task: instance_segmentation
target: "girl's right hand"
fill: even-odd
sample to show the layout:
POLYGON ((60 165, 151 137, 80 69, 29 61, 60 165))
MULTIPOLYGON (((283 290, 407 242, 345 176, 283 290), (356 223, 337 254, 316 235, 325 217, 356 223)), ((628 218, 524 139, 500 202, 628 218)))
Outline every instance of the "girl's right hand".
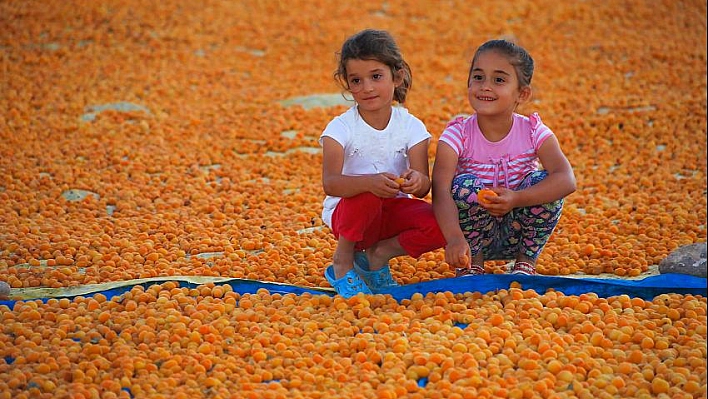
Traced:
POLYGON ((517 192, 503 187, 497 187, 492 189, 497 195, 487 198, 486 203, 480 203, 481 206, 486 209, 491 216, 498 217, 502 217, 511 211, 515 206, 514 198, 517 192))
POLYGON ((384 172, 377 174, 371 175, 370 190, 373 194, 381 198, 393 198, 398 195, 400 186, 395 180, 397 176, 390 173, 384 172))
POLYGON ((471 260, 471 255, 469 246, 467 242, 464 238, 459 239, 448 242, 445 248, 445 261, 451 266, 455 268, 466 268, 470 266, 471 260))

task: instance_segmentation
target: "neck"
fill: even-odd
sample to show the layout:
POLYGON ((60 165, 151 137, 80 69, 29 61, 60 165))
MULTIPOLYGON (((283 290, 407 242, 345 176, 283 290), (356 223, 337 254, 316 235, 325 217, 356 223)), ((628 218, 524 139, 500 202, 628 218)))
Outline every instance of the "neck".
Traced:
POLYGON ((482 115, 477 114, 477 122, 481 131, 487 140, 494 142, 502 140, 510 131, 513 124, 513 115, 500 115, 498 116, 482 115))
POLYGON ((383 130, 387 127, 391 117, 392 111, 392 107, 389 107, 374 111, 365 111, 358 107, 358 111, 360 115, 368 125, 377 130, 383 130))

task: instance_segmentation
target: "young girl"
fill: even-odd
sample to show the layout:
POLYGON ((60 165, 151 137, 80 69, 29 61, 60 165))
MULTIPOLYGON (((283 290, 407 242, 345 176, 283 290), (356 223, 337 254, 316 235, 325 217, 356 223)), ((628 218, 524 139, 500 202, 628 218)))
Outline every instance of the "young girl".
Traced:
POLYGON ((328 124, 319 139, 323 149, 323 186, 326 197, 323 204, 322 218, 338 240, 332 264, 326 268, 325 277, 340 296, 349 297, 361 292, 370 294, 395 285, 387 263, 391 258, 407 254, 415 258, 426 252, 442 247, 445 243, 436 221, 431 204, 421 199, 429 192, 431 184, 429 176, 428 149, 430 135, 422 122, 401 106, 393 107, 393 101, 403 104, 412 81, 411 71, 394 40, 386 31, 364 30, 346 40, 339 55, 339 65, 334 76, 353 97, 356 104, 328 124))
POLYGON ((528 117, 514 113, 518 106, 531 98, 532 91, 530 85, 534 68, 533 58, 522 48, 506 40, 492 40, 479 47, 473 59, 468 78, 468 100, 475 112, 472 116, 450 121, 440 138, 433 173, 433 206, 438 222, 446 240, 445 261, 456 269, 457 275, 484 274, 484 260, 500 260, 515 259, 511 273, 532 275, 536 273, 536 260, 552 233, 561 215, 564 197, 575 191, 576 183, 574 173, 554 134, 535 113, 528 117), (481 196, 476 195, 483 189, 490 189, 494 193, 481 196), (539 168, 539 160, 544 169, 539 168))

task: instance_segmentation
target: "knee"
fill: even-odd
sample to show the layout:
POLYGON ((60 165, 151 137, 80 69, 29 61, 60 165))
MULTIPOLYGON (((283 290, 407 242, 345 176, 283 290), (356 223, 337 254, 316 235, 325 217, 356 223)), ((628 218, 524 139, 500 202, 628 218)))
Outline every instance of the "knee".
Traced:
MULTIPOLYGON (((477 193, 476 192, 485 186, 483 184, 476 175, 469 173, 464 173, 459 175, 455 176, 452 183, 451 192, 453 199, 457 201, 461 201, 464 203, 470 203, 470 196, 477 193)), ((471 202, 476 202, 476 197, 472 197, 473 201, 471 202)))
POLYGON ((535 226, 554 225, 559 221, 563 208, 563 199, 560 199, 553 202, 524 208, 520 208, 520 211, 523 216, 522 220, 527 220, 527 223, 535 226))
POLYGON ((476 175, 471 173, 462 173, 457 175, 453 179, 453 186, 465 186, 470 187, 479 185, 481 183, 476 175))
POLYGON ((521 182, 520 188, 526 188, 537 184, 542 181, 548 176, 548 172, 544 170, 538 170, 528 174, 526 178, 521 182))

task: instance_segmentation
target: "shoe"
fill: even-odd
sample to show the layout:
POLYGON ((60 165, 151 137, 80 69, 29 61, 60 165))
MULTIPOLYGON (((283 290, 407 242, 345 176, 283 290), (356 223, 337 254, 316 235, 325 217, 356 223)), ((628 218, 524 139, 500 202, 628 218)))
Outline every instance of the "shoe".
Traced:
POLYGON ((354 254, 354 269, 373 292, 376 293, 389 288, 399 286, 392 277, 388 264, 379 270, 373 271, 369 270, 369 264, 368 259, 365 253, 361 251, 356 251, 354 254))
POLYGON ((460 277, 468 275, 481 275, 485 274, 485 270, 483 266, 474 265, 474 264, 467 268, 457 268, 455 269, 456 275, 456 277, 460 277))
POLYGON ((530 263, 521 261, 517 261, 513 265, 510 273, 518 275, 536 275, 536 270, 535 265, 530 263))
POLYGON ((339 295, 345 298, 349 298, 359 293, 369 294, 370 295, 374 293, 371 290, 361 278, 353 269, 348 271, 344 276, 335 280, 333 266, 331 265, 326 268, 324 275, 326 279, 329 283, 339 295))

